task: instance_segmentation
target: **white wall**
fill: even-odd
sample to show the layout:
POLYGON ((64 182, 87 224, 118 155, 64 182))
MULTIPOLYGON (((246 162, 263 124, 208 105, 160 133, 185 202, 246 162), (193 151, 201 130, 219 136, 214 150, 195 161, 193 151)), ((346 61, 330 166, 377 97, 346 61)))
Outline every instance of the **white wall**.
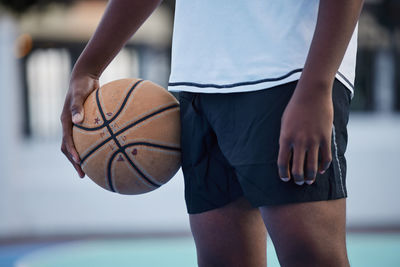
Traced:
POLYGON ((127 232, 156 231, 185 231, 189 229, 184 203, 182 177, 179 173, 167 184, 149 194, 134 196, 124 196, 106 191, 95 184, 88 178, 80 179, 73 168, 60 151, 58 143, 47 143, 33 142, 21 144, 15 164, 18 168, 14 169, 12 176, 1 178, 7 181, 7 187, 0 189, 0 195, 7 191, 7 206, 0 211, 0 235, 17 235, 78 233, 127 232))
POLYGON ((348 219, 349 225, 369 226, 367 225, 400 226, 400 177, 399 173, 400 165, 400 114, 395 115, 386 113, 378 114, 374 114, 362 113, 364 114, 351 113, 349 125, 348 129, 349 133, 349 141, 347 154, 348 166, 347 182, 349 195, 348 202, 348 219))

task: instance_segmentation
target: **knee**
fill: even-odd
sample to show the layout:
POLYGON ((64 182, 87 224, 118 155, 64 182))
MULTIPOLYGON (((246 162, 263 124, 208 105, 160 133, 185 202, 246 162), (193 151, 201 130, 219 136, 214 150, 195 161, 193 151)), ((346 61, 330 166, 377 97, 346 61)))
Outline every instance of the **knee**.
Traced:
POLYGON ((198 263, 198 267, 231 267, 231 262, 229 258, 225 258, 220 256, 216 257, 206 257, 198 256, 198 260, 197 258, 198 263))
POLYGON ((229 250, 221 249, 221 247, 213 246, 207 246, 207 247, 197 244, 196 245, 198 266, 201 267, 219 267, 219 266, 223 267, 228 266, 231 260, 231 256, 228 251, 229 250))
POLYGON ((247 267, 265 267, 267 263, 266 260, 266 251, 265 247, 263 251, 256 250, 257 253, 245 249, 238 251, 234 249, 232 250, 218 250, 211 251, 203 250, 201 251, 197 250, 197 261, 199 267, 230 267, 234 266, 247 267))
POLYGON ((225 264, 224 260, 221 259, 216 257, 206 257, 198 255, 197 262, 199 267, 211 267, 226 266, 223 264, 225 264))
POLYGON ((288 267, 293 267, 291 266, 300 267, 304 266, 311 267, 315 266, 334 267, 348 267, 349 265, 346 250, 345 248, 336 247, 336 248, 320 246, 316 247, 302 245, 304 246, 298 246, 282 253, 278 253, 278 256, 281 266, 288 267))

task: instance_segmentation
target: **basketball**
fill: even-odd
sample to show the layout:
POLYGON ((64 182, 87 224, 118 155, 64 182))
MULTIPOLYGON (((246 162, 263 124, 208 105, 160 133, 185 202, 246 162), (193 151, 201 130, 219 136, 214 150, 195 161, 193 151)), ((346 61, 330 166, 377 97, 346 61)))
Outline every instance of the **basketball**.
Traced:
POLYGON ((160 86, 147 80, 131 79, 121 79, 106 84, 95 90, 89 95, 84 104, 84 119, 81 124, 73 126, 73 138, 76 149, 80 156, 82 170, 98 185, 110 191, 122 194, 132 195, 145 193, 158 188, 170 180, 179 169, 181 157, 180 146, 180 126, 179 103, 173 95, 160 86))

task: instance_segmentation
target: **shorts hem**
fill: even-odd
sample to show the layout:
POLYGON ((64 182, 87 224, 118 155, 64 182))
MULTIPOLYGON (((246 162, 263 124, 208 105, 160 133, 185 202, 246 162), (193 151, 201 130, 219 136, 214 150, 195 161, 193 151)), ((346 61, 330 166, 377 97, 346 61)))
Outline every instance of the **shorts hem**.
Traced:
POLYGON ((311 199, 297 200, 284 200, 272 201, 254 202, 249 201, 254 208, 266 207, 271 206, 276 206, 292 204, 305 203, 311 202, 326 201, 336 200, 345 198, 349 197, 346 195, 344 196, 338 196, 330 198, 311 199))
POLYGON ((235 201, 242 197, 245 197, 243 193, 234 196, 228 201, 226 201, 222 202, 219 206, 213 207, 201 208, 195 209, 197 208, 188 208, 187 206, 187 212, 189 215, 198 214, 213 210, 217 209, 222 208, 235 201))

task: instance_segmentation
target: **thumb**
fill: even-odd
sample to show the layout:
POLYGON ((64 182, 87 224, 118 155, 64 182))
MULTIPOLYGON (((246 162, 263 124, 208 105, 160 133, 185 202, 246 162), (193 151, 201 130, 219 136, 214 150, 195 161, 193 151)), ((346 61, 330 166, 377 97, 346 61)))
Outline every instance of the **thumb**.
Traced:
POLYGON ((82 122, 84 118, 84 112, 83 105, 81 101, 77 101, 77 99, 74 99, 71 106, 71 111, 72 121, 74 124, 78 124, 82 122))

